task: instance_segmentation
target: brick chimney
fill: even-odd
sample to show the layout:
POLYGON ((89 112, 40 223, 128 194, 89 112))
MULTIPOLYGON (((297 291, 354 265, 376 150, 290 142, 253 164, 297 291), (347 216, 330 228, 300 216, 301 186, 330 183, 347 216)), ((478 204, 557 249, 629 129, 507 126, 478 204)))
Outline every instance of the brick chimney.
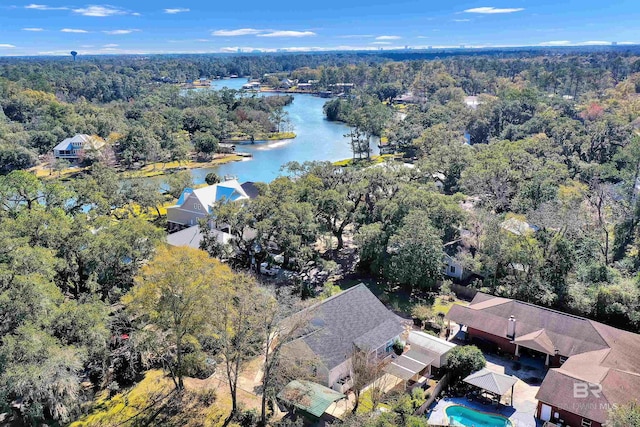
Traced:
POLYGON ((508 322, 507 331, 507 335, 511 340, 515 339, 516 333, 516 319, 512 314, 509 318, 508 322))

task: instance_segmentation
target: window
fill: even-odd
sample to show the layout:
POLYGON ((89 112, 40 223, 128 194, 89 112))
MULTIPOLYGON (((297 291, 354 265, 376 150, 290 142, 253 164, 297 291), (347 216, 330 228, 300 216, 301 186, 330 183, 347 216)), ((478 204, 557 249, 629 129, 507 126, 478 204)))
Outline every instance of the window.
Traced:
POLYGON ((455 266, 450 266, 450 271, 451 273, 455 273, 456 271, 456 270, 455 266))
POLYGON ((566 362, 567 358, 562 356, 560 356, 559 360, 560 364, 564 364, 566 362))
POLYGON ((592 423, 592 421, 587 419, 582 419, 581 427, 591 427, 592 423))
POLYGON ((201 209, 201 205, 198 203, 194 203, 194 208, 195 210, 199 210, 201 209))

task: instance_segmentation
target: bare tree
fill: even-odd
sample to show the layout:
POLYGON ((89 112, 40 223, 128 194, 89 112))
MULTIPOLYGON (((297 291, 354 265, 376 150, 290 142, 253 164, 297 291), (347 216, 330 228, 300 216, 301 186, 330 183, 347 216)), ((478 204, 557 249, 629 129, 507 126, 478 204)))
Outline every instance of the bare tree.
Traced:
POLYGON ((390 376, 384 372, 382 363, 375 366, 375 375, 376 377, 371 384, 367 389, 369 392, 372 405, 372 411, 375 411, 382 401, 386 393, 386 389, 390 384, 390 376))
POLYGON ((610 254, 611 250, 611 245, 613 237, 614 225, 617 219, 624 217, 625 213, 616 199, 616 190, 610 185, 604 184, 600 179, 595 177, 590 184, 590 190, 588 198, 589 205, 592 210, 596 229, 601 233, 600 249, 602 254, 605 265, 609 265, 611 258, 610 254))
MULTIPOLYGON (((275 380, 275 373, 283 362, 283 350, 285 346, 300 336, 307 326, 312 316, 312 310, 305 310, 295 313, 300 301, 289 293, 276 299, 274 295, 268 295, 263 306, 263 313, 262 332, 265 338, 262 386, 261 419, 261 425, 266 425, 267 419, 267 407, 268 399, 274 395, 277 390, 274 386, 275 380)), ((293 366, 309 365, 299 360, 293 366)))
POLYGON ((355 404, 352 410, 353 413, 356 413, 360 402, 359 402, 362 391, 379 377, 382 373, 382 367, 378 360, 371 356, 369 351, 364 350, 354 347, 350 359, 350 372, 353 384, 352 389, 355 396, 355 404))
POLYGON ((216 314, 220 317, 219 324, 221 351, 232 400, 232 412, 230 418, 237 414, 238 410, 237 394, 238 388, 238 380, 241 372, 246 363, 260 353, 263 335, 262 324, 264 301, 254 279, 246 274, 238 274, 233 277, 227 289, 219 293, 220 298, 216 314))

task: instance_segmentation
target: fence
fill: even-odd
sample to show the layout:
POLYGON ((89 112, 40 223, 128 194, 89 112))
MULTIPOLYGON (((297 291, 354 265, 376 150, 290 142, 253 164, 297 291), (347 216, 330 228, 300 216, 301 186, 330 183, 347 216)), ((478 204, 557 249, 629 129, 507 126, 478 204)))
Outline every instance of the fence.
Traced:
POLYGON ((419 407, 415 412, 414 415, 423 415, 435 400, 438 396, 442 390, 449 382, 450 373, 446 373, 431 391, 431 395, 427 399, 424 404, 419 407))
POLYGON ((452 291, 459 297, 461 298, 470 300, 474 298, 478 291, 478 290, 464 286, 453 283, 450 286, 452 291))

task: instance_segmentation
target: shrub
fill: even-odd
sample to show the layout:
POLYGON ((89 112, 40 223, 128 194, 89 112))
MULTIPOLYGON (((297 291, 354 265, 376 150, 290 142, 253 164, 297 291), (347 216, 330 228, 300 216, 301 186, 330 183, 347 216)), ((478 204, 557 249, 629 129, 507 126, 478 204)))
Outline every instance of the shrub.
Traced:
POLYGON ((467 376, 473 372, 480 370, 486 366, 486 360, 480 349, 473 345, 468 346, 457 346, 450 351, 447 357, 447 363, 448 369, 451 373, 454 381, 467 376))
POLYGON ((403 353, 405 346, 405 344, 400 341, 396 339, 393 344, 393 348, 394 352, 398 355, 400 355, 403 353))
POLYGON ((221 182, 221 180, 219 176, 214 172, 211 172, 207 174, 205 178, 205 182, 209 185, 213 185, 221 182))
POLYGON ((421 405, 425 403, 426 399, 424 391, 422 388, 417 387, 412 390, 411 395, 412 402, 414 409, 418 409, 421 405))

